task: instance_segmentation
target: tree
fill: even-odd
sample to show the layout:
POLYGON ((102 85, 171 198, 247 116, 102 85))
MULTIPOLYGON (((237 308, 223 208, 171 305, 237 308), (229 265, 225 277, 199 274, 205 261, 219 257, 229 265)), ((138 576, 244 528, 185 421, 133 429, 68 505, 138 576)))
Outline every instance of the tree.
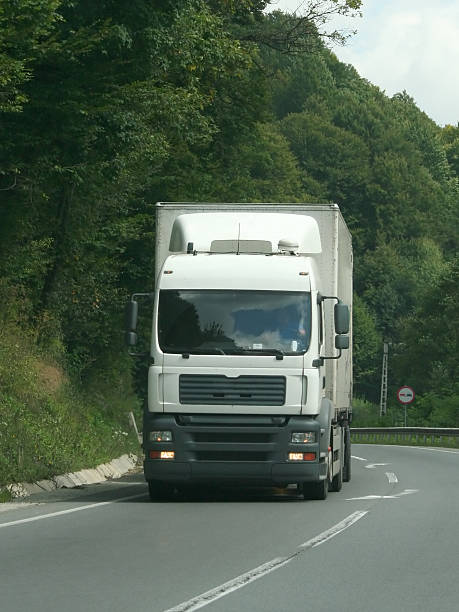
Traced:
MULTIPOLYGON (((337 59, 322 36, 327 18, 335 13, 358 14, 361 1, 310 0, 298 14, 265 13, 265 0, 166 0, 153 6, 149 0, 47 0, 18 0, 0 5, 1 120, 0 125, 0 287, 16 303, 1 313, 20 313, 21 323, 31 325, 43 348, 60 347, 77 376, 102 373, 109 363, 124 366, 120 348, 122 303, 131 290, 153 287, 154 202, 172 200, 338 202, 353 234, 355 258, 356 389, 378 385, 378 345, 386 333, 399 346, 410 329, 410 316, 430 316, 429 287, 444 277, 446 263, 457 248, 457 127, 438 128, 404 91, 391 99, 337 59)), ((425 396, 435 388, 435 379, 425 381, 425 396)))
POLYGON ((459 259, 457 255, 443 272, 437 282, 431 284, 422 301, 419 302, 415 315, 410 320, 405 322, 402 337, 404 344, 404 348, 399 357, 398 361, 401 372, 405 374, 409 373, 419 393, 425 394, 433 390, 437 396, 448 396, 458 392, 456 383, 459 378, 459 361, 457 357, 457 348, 459 340, 457 306, 459 295, 459 259))
POLYGON ((357 136, 348 130, 338 127, 325 115, 305 112, 292 114, 282 120, 280 124, 281 130, 289 142, 292 150, 305 172, 315 180, 320 187, 320 192, 311 194, 329 201, 340 203, 347 218, 360 219, 368 213, 364 208, 367 203, 362 200, 369 171, 369 150, 365 143, 357 136))
POLYGON ((440 136, 448 162, 452 171, 454 172, 456 177, 459 178, 459 126, 446 125, 442 130, 440 136))
POLYGON ((253 42, 260 46, 264 46, 283 54, 309 53, 319 48, 318 37, 334 43, 343 44, 354 33, 336 29, 331 31, 326 26, 336 14, 351 17, 360 16, 361 0, 311 0, 301 3, 299 9, 292 14, 288 14, 277 11, 268 14, 265 19, 254 21, 235 32, 240 40, 253 42))
POLYGON ((0 112, 19 112, 27 101, 27 96, 23 89, 24 84, 33 77, 34 64, 46 50, 51 43, 50 36, 60 18, 59 8, 63 0, 18 0, 14 2, 1 2, 0 7, 0 112))
MULTIPOLYGON (((42 341, 47 342, 61 332, 72 359, 88 372, 104 353, 119 351, 119 343, 113 343, 114 331, 122 327, 119 314, 125 292, 122 283, 137 275, 137 267, 151 268, 150 249, 143 242, 152 236, 151 200, 146 195, 155 188, 169 159, 191 154, 209 144, 218 132, 229 135, 233 129, 248 125, 257 108, 228 116, 227 108, 244 106, 243 90, 250 88, 251 54, 227 33, 219 17, 211 14, 205 3, 199 0, 183 0, 179 3, 164 3, 161 9, 152 10, 150 1, 136 0, 130 3, 80 1, 58 4, 52 33, 41 29, 42 45, 34 63, 34 78, 23 83, 24 96, 29 100, 20 113, 8 114, 0 127, 0 161, 7 190, 0 204, 1 223, 0 274, 13 286, 25 287, 31 302, 31 314, 42 341), (144 240, 139 242, 139 229, 144 240)), ((2 13, 2 17, 13 20, 17 15, 2 13)), ((35 14, 29 5, 28 21, 35 14)))
POLYGON ((354 294, 353 305, 353 374, 355 382, 355 386, 354 393, 360 397, 368 397, 375 401, 379 400, 379 380, 381 357, 381 352, 383 340, 381 334, 376 327, 375 315, 371 313, 369 308, 358 294, 354 294))

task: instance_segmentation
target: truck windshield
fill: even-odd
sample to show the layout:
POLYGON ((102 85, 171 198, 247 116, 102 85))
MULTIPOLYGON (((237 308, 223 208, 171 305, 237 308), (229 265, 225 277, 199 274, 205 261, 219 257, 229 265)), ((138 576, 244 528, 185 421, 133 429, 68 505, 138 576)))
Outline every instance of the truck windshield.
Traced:
POLYGON ((158 330, 159 343, 162 351, 168 353, 227 354, 266 353, 277 354, 296 354, 303 353, 309 348, 311 325, 311 302, 310 293, 301 292, 248 291, 220 290, 164 290, 160 292, 159 305, 158 330))

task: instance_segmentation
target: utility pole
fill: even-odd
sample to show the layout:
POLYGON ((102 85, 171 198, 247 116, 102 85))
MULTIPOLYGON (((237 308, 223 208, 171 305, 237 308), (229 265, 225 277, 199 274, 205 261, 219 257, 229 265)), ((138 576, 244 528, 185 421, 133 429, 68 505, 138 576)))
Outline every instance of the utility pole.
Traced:
POLYGON ((389 343, 384 341, 383 348, 383 355, 382 370, 381 381, 380 404, 380 416, 385 416, 387 412, 387 400, 388 378, 388 361, 389 343))

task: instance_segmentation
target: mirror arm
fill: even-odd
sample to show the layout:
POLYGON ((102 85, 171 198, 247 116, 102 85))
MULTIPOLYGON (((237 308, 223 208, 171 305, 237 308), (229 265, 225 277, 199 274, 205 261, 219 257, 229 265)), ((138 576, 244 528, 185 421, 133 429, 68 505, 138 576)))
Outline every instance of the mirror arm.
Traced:
POLYGON ((313 359, 312 366, 315 367, 319 367, 324 365, 324 360, 328 359, 333 360, 339 359, 341 357, 342 353, 342 349, 336 349, 339 350, 339 351, 338 355, 334 356, 321 356, 317 359, 313 359))
MULTIPOLYGON (((140 357, 145 358, 143 357, 147 357, 151 354, 147 351, 142 352, 138 352, 130 351, 129 349, 128 354, 132 357, 140 357)), ((154 360, 155 359, 151 358, 151 364, 154 364, 154 360)))
POLYGON ((153 300, 154 296, 154 294, 153 292, 150 292, 146 293, 136 293, 132 294, 131 299, 135 301, 138 297, 147 297, 151 300, 153 300))
POLYGON ((317 295, 317 301, 318 303, 322 303, 324 301, 329 299, 334 300, 336 300, 337 303, 342 303, 342 301, 336 296, 325 296, 321 294, 320 295, 320 291, 317 295))

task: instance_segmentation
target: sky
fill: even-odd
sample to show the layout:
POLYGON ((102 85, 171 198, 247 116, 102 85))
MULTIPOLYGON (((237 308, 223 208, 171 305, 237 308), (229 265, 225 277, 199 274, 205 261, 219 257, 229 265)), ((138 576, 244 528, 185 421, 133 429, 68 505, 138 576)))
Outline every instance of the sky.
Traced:
MULTIPOLYGON (((350 38, 344 47, 333 45, 332 50, 342 62, 352 64, 360 75, 376 85, 389 96, 404 90, 414 99, 418 107, 441 126, 448 124, 457 125, 459 121, 459 0, 363 0, 362 18, 336 20, 332 26, 359 32, 350 38)), ((272 0, 271 9, 301 13, 301 0, 272 0)))

